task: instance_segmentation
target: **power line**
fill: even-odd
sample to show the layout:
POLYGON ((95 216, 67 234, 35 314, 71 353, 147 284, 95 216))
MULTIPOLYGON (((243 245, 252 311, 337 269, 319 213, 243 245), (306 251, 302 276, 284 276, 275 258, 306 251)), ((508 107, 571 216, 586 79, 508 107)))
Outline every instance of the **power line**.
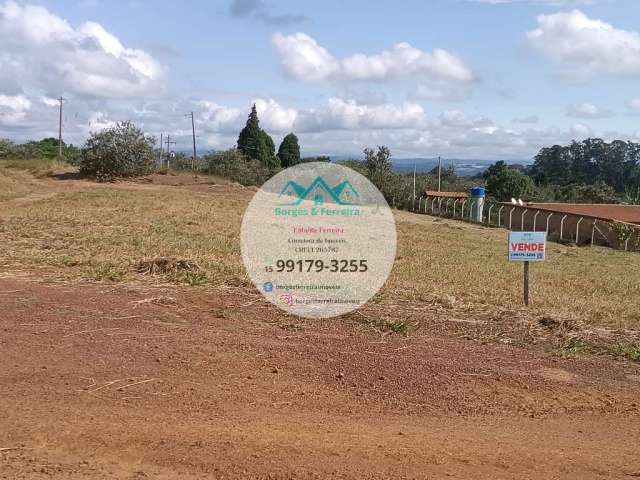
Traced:
POLYGON ((62 157, 62 113, 64 97, 60 96, 59 101, 59 157, 62 157))
POLYGON ((195 128, 194 115, 193 111, 188 114, 184 116, 187 117, 191 116, 192 132, 193 146, 192 169, 195 173, 196 180, 197 178, 196 161, 197 157, 196 142, 195 128))
POLYGON ((176 144, 176 142, 170 140, 171 137, 168 133, 166 142, 167 146, 167 168, 169 168, 170 156, 170 145, 172 144, 176 144))

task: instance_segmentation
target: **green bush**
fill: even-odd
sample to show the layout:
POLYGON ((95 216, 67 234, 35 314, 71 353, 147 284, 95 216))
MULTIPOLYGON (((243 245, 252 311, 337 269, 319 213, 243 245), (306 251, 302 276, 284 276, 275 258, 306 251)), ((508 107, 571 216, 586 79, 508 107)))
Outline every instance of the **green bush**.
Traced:
POLYGON ((208 154, 204 158, 205 163, 204 168, 205 173, 226 178, 244 185, 255 185, 259 186, 263 184, 273 175, 278 172, 278 169, 268 168, 263 163, 258 160, 251 159, 246 156, 238 149, 230 149, 230 150, 208 154))
POLYGON ((524 173, 507 165, 504 161, 499 161, 488 168, 483 175, 486 180, 486 187, 490 196, 497 201, 509 201, 510 198, 528 198, 534 196, 536 192, 536 188, 532 179, 524 173))
MULTIPOLYGON (((59 144, 58 139, 49 137, 38 141, 31 141, 21 144, 17 144, 10 140, 0 138, 0 159, 17 160, 46 159, 51 160, 58 159, 59 155, 59 144)), ((77 164, 80 152, 78 148, 70 144, 66 144, 62 141, 62 156, 64 161, 71 164, 77 164)))
POLYGON ((99 181, 110 181, 117 178, 141 176, 149 173, 153 170, 155 163, 155 156, 154 149, 155 139, 147 136, 131 122, 122 122, 113 127, 108 128, 96 133, 92 133, 82 150, 80 162, 80 172, 99 181))

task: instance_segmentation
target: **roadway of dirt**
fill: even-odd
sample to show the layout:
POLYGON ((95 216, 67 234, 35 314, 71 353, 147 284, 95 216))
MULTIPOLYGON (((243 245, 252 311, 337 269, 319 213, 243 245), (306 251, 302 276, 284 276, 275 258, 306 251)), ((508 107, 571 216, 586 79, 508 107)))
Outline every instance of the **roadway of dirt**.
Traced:
POLYGON ((28 274, 17 277, 6 274, 0 284, 0 479, 116 479, 291 478, 616 479, 640 477, 640 365, 606 358, 588 357, 568 359, 506 345, 477 343, 446 334, 421 331, 407 335, 383 335, 354 320, 304 321, 284 316, 259 300, 236 290, 134 284, 114 286, 87 283, 65 284, 40 280, 28 274))

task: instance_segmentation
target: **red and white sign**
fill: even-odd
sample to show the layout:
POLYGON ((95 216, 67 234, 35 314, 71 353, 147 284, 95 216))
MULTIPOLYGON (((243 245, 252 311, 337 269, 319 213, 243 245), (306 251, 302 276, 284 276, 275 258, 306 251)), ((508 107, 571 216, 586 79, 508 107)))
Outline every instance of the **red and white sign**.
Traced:
POLYGON ((546 253, 546 232, 509 232, 509 245, 508 249, 509 255, 509 261, 532 262, 536 262, 545 261, 546 253))

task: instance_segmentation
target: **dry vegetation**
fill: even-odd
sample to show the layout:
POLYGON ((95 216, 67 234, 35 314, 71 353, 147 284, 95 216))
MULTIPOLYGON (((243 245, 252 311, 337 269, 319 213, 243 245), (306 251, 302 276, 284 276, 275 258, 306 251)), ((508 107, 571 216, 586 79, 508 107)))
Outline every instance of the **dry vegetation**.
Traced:
MULTIPOLYGON (((71 279, 83 278, 110 282, 133 281, 179 282, 194 285, 230 285, 251 287, 241 263, 238 239, 242 214, 254 190, 205 178, 195 185, 191 176, 158 176, 145 182, 99 185, 77 179, 63 179, 47 176, 53 165, 33 165, 31 172, 0 166, 0 241, 3 246, 0 256, 0 265, 5 272, 39 268, 43 274, 71 279), (153 258, 191 261, 198 268, 169 268, 159 276, 153 266, 140 267, 153 258)), ((640 323, 637 295, 640 285, 640 256, 606 249, 578 248, 551 244, 547 262, 532 267, 532 307, 527 310, 521 307, 521 265, 506 263, 506 231, 402 212, 396 215, 399 235, 398 257, 392 276, 370 307, 394 326, 403 314, 412 322, 418 322, 420 310, 448 311, 471 318, 498 319, 506 324, 516 319, 550 317, 596 329, 638 330, 640 323)))

